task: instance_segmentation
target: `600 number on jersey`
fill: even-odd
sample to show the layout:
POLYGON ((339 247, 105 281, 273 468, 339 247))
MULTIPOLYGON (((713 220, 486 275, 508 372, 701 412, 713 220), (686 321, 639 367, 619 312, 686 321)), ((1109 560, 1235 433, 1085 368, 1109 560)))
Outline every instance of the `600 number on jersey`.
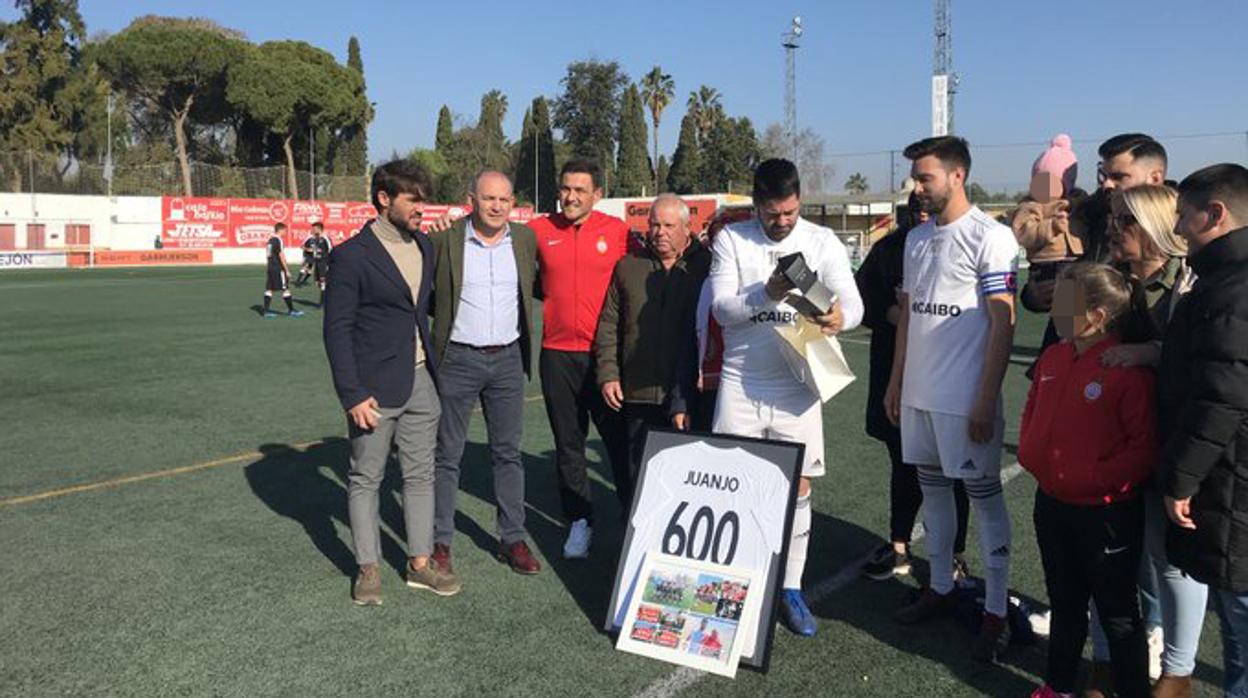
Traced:
POLYGON ((740 523, 736 512, 728 511, 718 518, 710 506, 703 506, 696 510, 686 526, 683 516, 690 504, 683 500, 675 509, 664 532, 662 542, 662 553, 703 561, 709 560, 717 564, 732 565, 738 546, 740 523))

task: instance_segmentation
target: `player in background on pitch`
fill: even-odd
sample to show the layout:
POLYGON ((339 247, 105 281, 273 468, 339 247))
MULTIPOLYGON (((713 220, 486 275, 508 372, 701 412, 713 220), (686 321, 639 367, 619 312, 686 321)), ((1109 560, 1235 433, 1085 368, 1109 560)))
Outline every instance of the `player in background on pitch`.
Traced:
POLYGON ((862 319, 863 307, 846 248, 832 231, 800 218, 800 180, 797 168, 789 160, 773 159, 761 163, 754 173, 753 198, 756 215, 746 221, 728 224, 715 238, 710 276, 713 316, 723 326, 723 364, 713 432, 805 443, 805 456, 799 486, 781 598, 782 619, 788 629, 801 636, 813 636, 818 626, 800 591, 812 527, 811 480, 825 473, 822 402, 809 377, 788 363, 777 328, 797 324, 800 313, 786 301, 793 285, 776 269, 779 258, 797 252, 838 300, 826 315, 810 318, 826 336, 856 327, 862 319))
POLYGON ((328 262, 331 246, 328 238, 324 236, 323 223, 316 221, 311 224, 311 235, 303 241, 304 264, 296 285, 301 286, 306 282, 308 275, 312 275, 317 284, 321 294, 317 306, 323 306, 328 262))
POLYGON ((1007 610, 1011 531, 1000 475, 1004 423, 1001 390, 1013 339, 1018 245, 1011 230, 969 203, 964 185, 972 163, 966 140, 950 136, 926 138, 905 148, 920 203, 932 218, 910 231, 906 241, 894 360, 885 400, 886 415, 901 428, 903 461, 917 466, 930 562, 930 583, 914 602, 895 613, 897 621, 911 625, 954 610, 953 544, 957 525, 953 481, 962 479, 974 510, 985 571, 985 611, 971 655, 979 661, 992 662, 1008 643, 1007 610))
POLYGON ((303 287, 311 276, 313 272, 314 263, 312 242, 313 238, 310 236, 302 242, 301 248, 303 256, 299 274, 293 284, 296 287, 303 287))
POLYGON ((277 318, 277 314, 270 309, 272 298, 274 291, 280 291, 283 299, 288 309, 288 315, 295 318, 303 316, 303 312, 294 308, 292 297, 289 287, 289 277, 288 268, 283 256, 282 236, 287 227, 284 223, 277 223, 266 245, 266 285, 263 300, 263 317, 267 319, 277 318))

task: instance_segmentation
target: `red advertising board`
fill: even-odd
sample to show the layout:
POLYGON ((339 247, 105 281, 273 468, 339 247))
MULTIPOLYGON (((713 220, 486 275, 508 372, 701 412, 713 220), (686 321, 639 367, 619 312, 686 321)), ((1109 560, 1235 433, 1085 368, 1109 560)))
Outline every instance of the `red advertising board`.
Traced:
MULTIPOLYGON (((683 200, 690 210, 690 230, 695 233, 704 230, 709 221, 713 218, 717 208, 717 203, 715 199, 692 199, 688 198, 683 200)), ((625 201, 625 220, 631 230, 643 232, 647 232, 649 225, 648 217, 653 199, 641 199, 625 201)))
POLYGON ((229 208, 227 199, 178 197, 162 197, 162 217, 161 240, 165 247, 183 249, 227 247, 232 245, 228 228, 229 208))
POLYGON ((329 238, 331 245, 335 246, 354 236, 364 224, 376 216, 376 212, 370 202, 355 202, 294 201, 291 205, 291 213, 289 233, 286 241, 288 245, 299 246, 310 234, 312 222, 321 222, 325 235, 329 238))
MULTIPOLYGON (((312 222, 321 222, 326 235, 335 246, 356 235, 365 223, 377 215, 370 202, 351 202, 300 201, 276 199, 224 199, 181 197, 162 197, 162 218, 161 241, 167 249, 192 249, 238 247, 263 247, 267 242, 276 223, 285 223, 288 227, 282 243, 288 247, 298 247, 310 234, 312 222)), ((449 213, 457 219, 471 212, 471 207, 464 204, 428 204, 424 210, 422 229, 426 231, 436 220, 449 213)), ((533 217, 533 209, 526 207, 514 208, 509 220, 525 223, 533 217)))
POLYGON ((277 222, 289 224, 290 218, 290 203, 284 200, 260 199, 229 199, 229 222, 231 247, 263 247, 267 242, 277 222))

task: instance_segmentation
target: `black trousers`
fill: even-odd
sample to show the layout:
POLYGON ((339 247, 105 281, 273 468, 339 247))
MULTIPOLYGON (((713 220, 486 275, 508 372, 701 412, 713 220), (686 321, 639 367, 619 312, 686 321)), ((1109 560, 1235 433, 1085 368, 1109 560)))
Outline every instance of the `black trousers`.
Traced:
POLYGON ((555 444, 555 454, 562 509, 569 522, 587 518, 592 524, 593 514, 585 446, 591 417, 606 448, 621 504, 627 506, 625 494, 631 495, 631 483, 629 476, 628 444, 622 415, 606 406, 597 383, 591 354, 587 352, 571 352, 543 349, 540 355, 540 375, 545 405, 555 444), (626 483, 627 492, 621 492, 621 482, 626 483))
POLYGON ((627 438, 629 471, 626 485, 617 478, 616 486, 623 508, 625 517, 631 509, 631 504, 642 459, 644 446, 643 434, 647 427, 671 427, 671 421, 668 409, 663 405, 625 402, 622 410, 627 438))
POLYGON ((718 392, 718 388, 695 392, 690 404, 691 420, 690 430, 696 433, 711 433, 712 429, 715 408, 718 392))
POLYGON ((1150 696, 1147 641, 1137 594, 1137 580, 1143 545, 1144 509, 1142 498, 1109 505, 1085 506, 1065 504, 1037 490, 1033 518, 1052 612, 1046 682, 1057 692, 1073 692, 1088 628, 1088 602, 1094 600, 1109 644, 1116 688, 1120 697, 1150 696))
MULTIPOLYGON (((890 489, 890 541, 909 543, 923 501, 923 497, 918 478, 917 467, 903 462, 900 431, 892 430, 889 437, 883 441, 888 448, 891 464, 890 489)), ((955 480, 954 491, 957 516, 957 528, 953 552, 957 554, 965 553, 969 512, 969 500, 962 480, 955 480)))

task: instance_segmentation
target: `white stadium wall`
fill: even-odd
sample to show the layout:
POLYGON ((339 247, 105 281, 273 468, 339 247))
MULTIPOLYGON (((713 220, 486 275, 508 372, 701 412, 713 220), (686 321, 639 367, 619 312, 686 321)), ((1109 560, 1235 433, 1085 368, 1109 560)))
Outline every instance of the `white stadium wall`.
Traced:
POLYGON ((0 195, 0 226, 11 226, 16 250, 27 250, 35 246, 48 250, 63 250, 68 247, 79 248, 69 238, 69 226, 89 226, 93 245, 115 249, 141 250, 154 248, 154 242, 160 231, 160 197, 116 197, 40 194, 36 195, 4 193, 0 195), (44 236, 41 246, 32 245, 33 232, 41 228, 44 236))
MULTIPOLYGON (((111 251, 132 253, 155 252, 162 227, 162 197, 117 197, 74 195, 0 193, 0 270, 78 266, 90 266, 96 256, 111 251)), ((175 254, 131 255, 111 263, 118 265, 181 264, 264 264, 264 247, 215 249, 202 260, 179 260, 175 254)), ((287 247, 287 262, 298 264, 301 260, 301 251, 287 247)))

